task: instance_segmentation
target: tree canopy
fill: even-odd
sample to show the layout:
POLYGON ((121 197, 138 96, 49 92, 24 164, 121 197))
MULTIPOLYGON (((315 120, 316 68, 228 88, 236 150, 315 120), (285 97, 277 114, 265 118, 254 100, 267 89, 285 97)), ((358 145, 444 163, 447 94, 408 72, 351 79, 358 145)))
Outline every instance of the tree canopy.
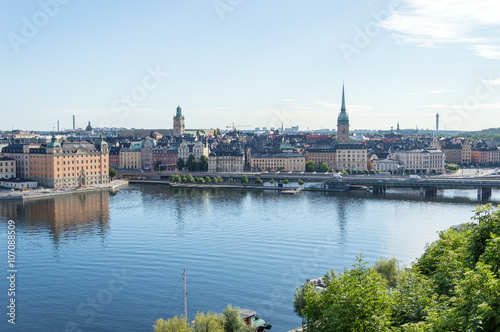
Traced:
POLYGON ((440 232, 438 240, 426 247, 423 255, 410 267, 397 273, 397 259, 378 260, 374 267, 368 268, 362 257, 358 256, 355 264, 341 274, 331 276, 324 291, 318 291, 311 285, 307 284, 296 291, 294 305, 295 311, 307 325, 307 332, 322 331, 500 331, 500 211, 489 205, 477 207, 472 222, 440 232))

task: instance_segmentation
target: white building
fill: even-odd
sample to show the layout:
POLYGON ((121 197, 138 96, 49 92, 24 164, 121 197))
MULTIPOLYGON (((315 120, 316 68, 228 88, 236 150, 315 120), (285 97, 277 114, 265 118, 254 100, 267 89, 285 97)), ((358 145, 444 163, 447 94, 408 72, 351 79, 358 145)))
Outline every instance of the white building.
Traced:
POLYGON ((208 144, 203 145, 200 141, 193 143, 189 143, 185 141, 183 141, 180 145, 178 149, 178 158, 182 158, 185 162, 187 161, 190 155, 192 155, 195 157, 196 161, 199 161, 200 157, 204 154, 208 159, 209 151, 208 144))
POLYGON ((23 189, 27 189, 36 188, 38 185, 37 181, 33 180, 16 179, 12 178, 13 179, 6 179, 0 180, 0 186, 2 186, 6 188, 23 189))
POLYGON ((396 158, 398 162, 404 170, 425 170, 429 173, 433 172, 442 173, 445 171, 445 156, 443 151, 434 149, 419 149, 415 150, 400 150, 396 152, 396 158))

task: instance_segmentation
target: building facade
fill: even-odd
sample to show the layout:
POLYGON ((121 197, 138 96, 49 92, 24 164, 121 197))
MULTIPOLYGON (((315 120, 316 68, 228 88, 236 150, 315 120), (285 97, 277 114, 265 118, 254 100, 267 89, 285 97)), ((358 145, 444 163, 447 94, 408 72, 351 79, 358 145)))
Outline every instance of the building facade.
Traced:
POLYGON ((250 158, 250 166, 252 170, 259 171, 282 171, 286 172, 293 171, 291 172, 305 171, 305 156, 297 153, 267 153, 265 154, 252 154, 250 158))
POLYGON ((185 119, 183 115, 182 114, 182 110, 179 105, 176 110, 176 114, 173 119, 173 136, 176 137, 180 136, 185 133, 185 119))
POLYGON ((110 182, 108 171, 109 169, 109 153, 107 143, 101 138, 94 144, 87 141, 70 141, 60 144, 53 135, 51 142, 46 147, 34 148, 30 149, 30 178, 37 181, 39 185, 56 188, 67 187, 75 187, 99 184, 105 184, 110 182))
POLYGON ((364 144, 354 143, 346 143, 342 144, 337 145, 336 165, 335 169, 340 170, 363 170, 361 171, 367 170, 367 149, 364 144))
POLYGON ((16 178, 16 160, 12 158, 3 156, 5 157, 0 157, 0 179, 9 179, 16 178))
POLYGON ((417 149, 415 150, 398 150, 396 153, 396 158, 403 170, 417 171, 418 170, 424 170, 429 173, 443 173, 445 170, 445 156, 444 152, 440 150, 427 149, 417 149))
POLYGON ((119 156, 120 162, 120 168, 125 169, 140 169, 141 167, 141 151, 138 149, 121 149, 120 152, 119 156))
POLYGON ((41 146, 38 144, 10 144, 2 149, 2 153, 4 156, 12 158, 16 160, 16 177, 21 178, 28 179, 30 176, 30 171, 29 162, 30 156, 29 152, 31 148, 35 148, 41 146))
POLYGON ((197 162, 200 158, 203 154, 204 155, 208 157, 209 153, 209 149, 207 144, 203 144, 199 141, 198 141, 194 143, 188 143, 187 141, 183 141, 180 145, 178 149, 178 158, 182 158, 185 162, 187 161, 190 155, 195 155, 194 156, 197 162))
POLYGON ((304 154, 306 159, 306 162, 310 160, 314 161, 316 167, 318 167, 320 163, 327 163, 331 169, 337 169, 337 150, 335 146, 331 145, 313 145, 306 150, 304 154))
POLYGON ((245 161, 245 155, 241 144, 235 143, 222 143, 217 146, 209 155, 208 160, 208 172, 234 172, 238 173, 244 171, 245 161))

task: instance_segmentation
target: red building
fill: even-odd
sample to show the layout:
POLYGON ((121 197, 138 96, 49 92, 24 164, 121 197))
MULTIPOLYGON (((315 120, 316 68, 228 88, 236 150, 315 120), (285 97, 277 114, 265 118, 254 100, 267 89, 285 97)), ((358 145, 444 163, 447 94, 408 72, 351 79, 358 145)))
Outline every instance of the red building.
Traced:
POLYGON ((161 164, 161 170, 175 170, 178 157, 178 149, 176 148, 160 147, 153 149, 153 165, 157 165, 156 164, 159 160, 161 164))
POLYGON ((109 167, 118 168, 120 164, 120 147, 112 147, 110 148, 109 157, 109 167))

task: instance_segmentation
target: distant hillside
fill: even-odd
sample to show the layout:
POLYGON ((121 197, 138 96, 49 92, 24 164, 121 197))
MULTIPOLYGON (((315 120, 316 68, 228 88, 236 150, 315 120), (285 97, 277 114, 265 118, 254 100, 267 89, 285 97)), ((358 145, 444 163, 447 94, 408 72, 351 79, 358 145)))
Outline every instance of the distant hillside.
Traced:
POLYGON ((457 136, 466 138, 474 140, 478 139, 487 140, 492 140, 498 142, 500 142, 500 128, 488 128, 490 129, 486 129, 479 131, 474 131, 459 133, 457 136))

